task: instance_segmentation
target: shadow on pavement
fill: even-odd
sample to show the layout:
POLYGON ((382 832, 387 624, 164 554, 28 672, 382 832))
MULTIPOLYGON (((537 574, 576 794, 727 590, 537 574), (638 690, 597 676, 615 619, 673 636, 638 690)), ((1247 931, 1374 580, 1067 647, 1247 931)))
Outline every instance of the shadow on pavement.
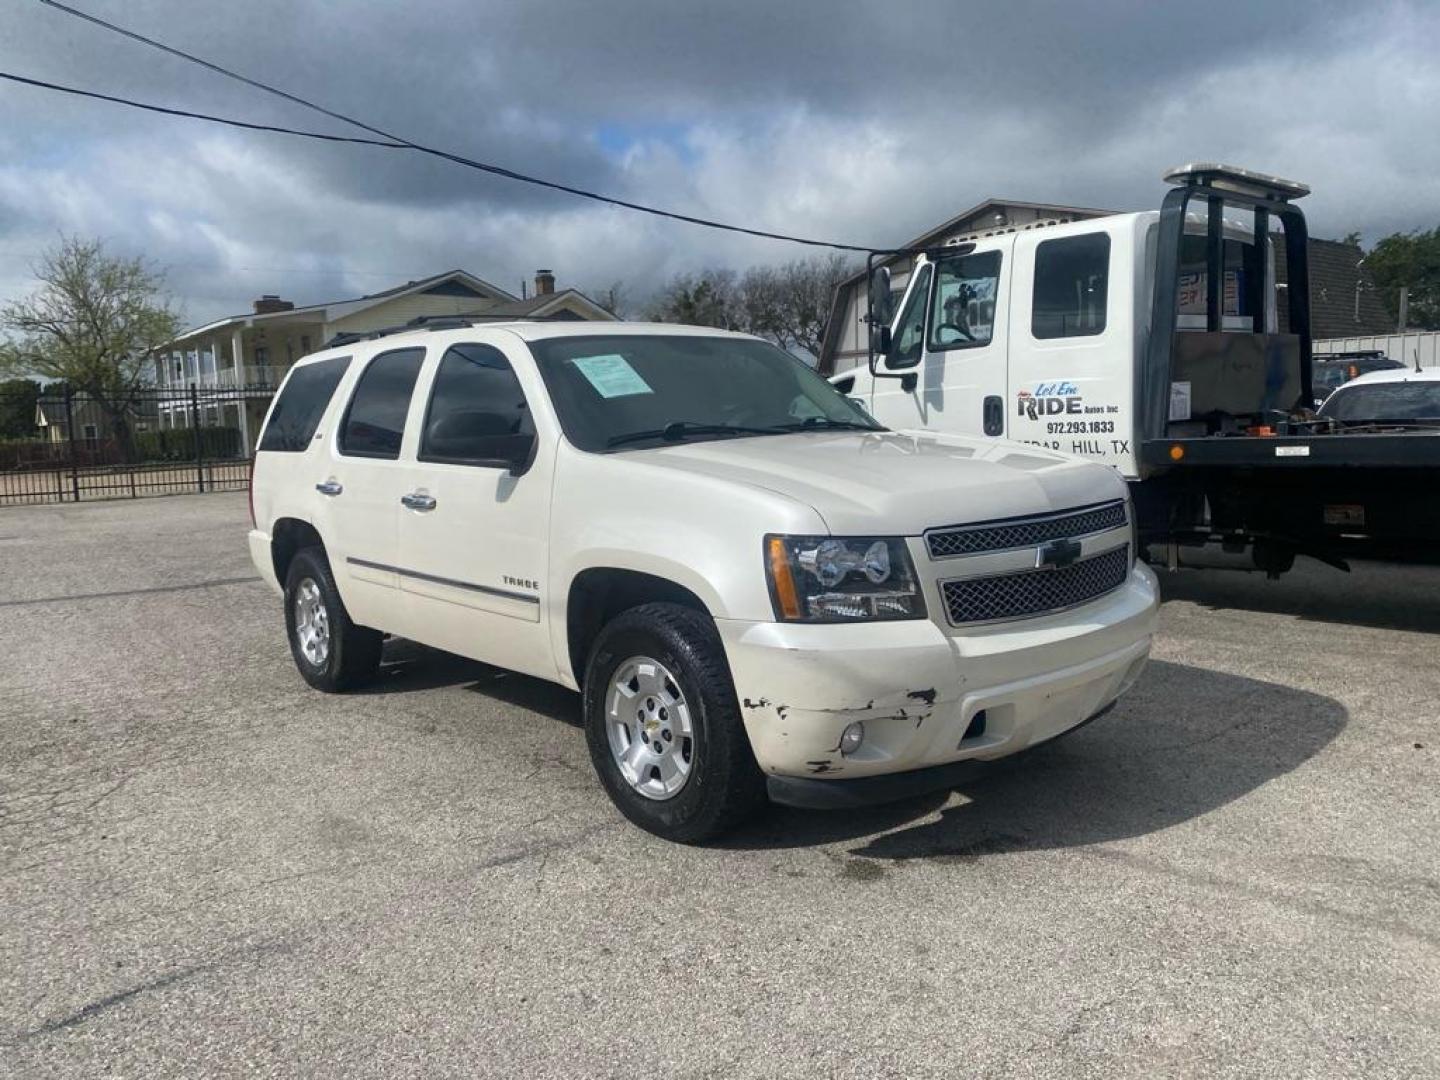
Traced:
POLYGON ((404 639, 392 638, 386 641, 379 674, 374 683, 356 692, 363 694, 387 694, 420 692, 456 686, 535 712, 578 728, 582 726, 580 696, 556 684, 420 645, 404 639))
POLYGON ((1098 844, 1161 830, 1216 810, 1304 763, 1336 737, 1348 720, 1344 707, 1332 699, 1270 683, 1157 660, 1113 712, 1071 736, 999 763, 990 771, 956 789, 967 801, 948 805, 945 794, 861 812, 827 813, 776 808, 720 846, 751 849, 784 848, 865 839, 851 854, 876 858, 972 861, 987 854, 1098 844), (940 818, 904 827, 942 807, 940 818))
POLYGON ((1302 558, 1294 570, 1277 581, 1268 581, 1263 574, 1209 569, 1170 571, 1156 567, 1163 601, 1188 601, 1213 610, 1236 609, 1291 616, 1306 620, 1402 631, 1440 633, 1440 567, 1355 562, 1349 574, 1302 558))

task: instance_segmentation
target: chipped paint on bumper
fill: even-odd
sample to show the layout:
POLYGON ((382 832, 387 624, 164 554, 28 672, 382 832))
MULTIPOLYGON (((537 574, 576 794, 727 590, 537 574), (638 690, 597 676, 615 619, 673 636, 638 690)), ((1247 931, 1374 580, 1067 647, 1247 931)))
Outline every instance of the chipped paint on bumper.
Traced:
POLYGON ((836 782, 924 768, 972 758, 997 759, 1062 734, 1108 706, 1136 680, 1148 656, 1159 600, 1153 573, 1141 566, 1122 589, 1080 611, 955 634, 928 620, 849 625, 814 625, 716 620, 734 678, 747 732, 760 767, 770 775, 810 777, 836 782), (865 739, 858 751, 846 756, 839 752, 840 733, 856 720, 865 722, 865 739), (984 712, 984 732, 971 729, 978 714, 984 712))

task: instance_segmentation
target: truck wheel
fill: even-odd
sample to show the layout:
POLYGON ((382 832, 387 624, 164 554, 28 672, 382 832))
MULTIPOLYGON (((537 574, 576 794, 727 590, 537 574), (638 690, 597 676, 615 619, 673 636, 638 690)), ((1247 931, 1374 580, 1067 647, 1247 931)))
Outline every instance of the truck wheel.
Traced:
POLYGON ((736 825, 766 802, 764 780, 757 766, 740 715, 726 658, 712 619, 703 613, 669 603, 652 603, 626 611, 604 626, 591 650, 584 686, 584 714, 587 742, 594 767, 613 802, 629 820, 662 838, 683 843, 701 842, 736 825))
POLYGON ((359 686, 372 679, 379 667, 383 637, 378 631, 354 625, 344 607, 323 549, 309 546, 293 557, 286 579, 285 602, 286 625, 293 658, 302 676, 312 687, 327 692, 338 692, 359 686))

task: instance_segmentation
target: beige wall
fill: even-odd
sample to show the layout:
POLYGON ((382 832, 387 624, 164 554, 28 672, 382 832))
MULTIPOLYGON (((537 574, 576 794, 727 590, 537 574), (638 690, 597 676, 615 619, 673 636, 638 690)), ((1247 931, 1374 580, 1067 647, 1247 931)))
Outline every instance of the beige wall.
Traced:
POLYGON ((329 324, 328 335, 344 332, 365 332, 402 325, 418 317, 434 317, 457 316, 473 312, 485 305, 485 300, 469 297, 457 297, 416 294, 396 298, 329 324))

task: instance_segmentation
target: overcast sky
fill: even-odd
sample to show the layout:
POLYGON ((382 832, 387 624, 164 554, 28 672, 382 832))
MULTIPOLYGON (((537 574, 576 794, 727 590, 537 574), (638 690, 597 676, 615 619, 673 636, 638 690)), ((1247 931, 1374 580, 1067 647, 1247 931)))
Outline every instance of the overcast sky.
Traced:
MULTIPOLYGON (((1309 182, 1315 193, 1304 203, 1315 236, 1379 235, 1440 224, 1440 5, 1305 2, 1057 4, 806 0, 756 2, 373 0, 72 0, 74 5, 424 143, 625 198, 763 228, 860 244, 895 245, 988 196, 1126 209, 1158 206, 1163 168, 1190 159, 1227 161, 1309 182)), ((117 253, 145 254, 169 269, 170 286, 192 324, 248 309, 252 297, 271 291, 303 303, 353 296, 457 266, 515 292, 537 267, 554 268, 561 286, 596 288, 620 279, 636 299, 677 270, 790 259, 806 249, 649 219, 403 153, 240 132, 0 82, 0 298, 29 290, 28 266, 61 232, 103 237, 117 253)), ((346 134, 344 126, 105 32, 31 0, 0 0, 0 70, 163 104, 346 134)))

